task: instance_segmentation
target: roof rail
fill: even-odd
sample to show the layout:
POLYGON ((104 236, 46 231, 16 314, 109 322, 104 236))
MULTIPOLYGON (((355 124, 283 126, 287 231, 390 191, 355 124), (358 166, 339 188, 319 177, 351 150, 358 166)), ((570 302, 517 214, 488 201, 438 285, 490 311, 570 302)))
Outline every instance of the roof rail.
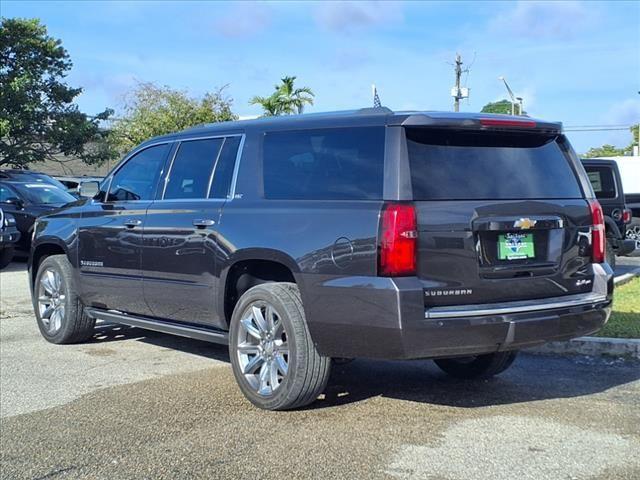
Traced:
POLYGON ((362 108, 358 110, 357 111, 358 114, 383 114, 381 113, 389 114, 393 113, 392 110, 387 107, 382 106, 384 107, 370 107, 362 108))

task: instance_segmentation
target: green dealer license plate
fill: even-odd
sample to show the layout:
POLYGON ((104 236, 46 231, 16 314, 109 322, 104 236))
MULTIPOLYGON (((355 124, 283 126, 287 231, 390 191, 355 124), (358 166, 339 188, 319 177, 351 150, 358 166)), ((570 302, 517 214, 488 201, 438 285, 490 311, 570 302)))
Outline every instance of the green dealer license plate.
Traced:
POLYGON ((535 257, 533 234, 507 233, 508 234, 499 235, 498 242, 498 260, 515 260, 526 259, 535 257))

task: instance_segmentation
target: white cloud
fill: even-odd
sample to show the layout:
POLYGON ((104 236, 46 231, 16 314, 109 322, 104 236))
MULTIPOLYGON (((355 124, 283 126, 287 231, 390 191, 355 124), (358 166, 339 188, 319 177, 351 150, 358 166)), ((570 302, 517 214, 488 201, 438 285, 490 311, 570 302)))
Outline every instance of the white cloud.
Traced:
POLYGON ((388 24, 401 22, 403 19, 403 7, 401 2, 373 1, 364 1, 354 2, 350 1, 338 2, 331 2, 327 1, 320 4, 316 10, 315 15, 315 19, 319 26, 328 30, 341 33, 348 33, 354 30, 388 24))
POLYGON ((640 100, 631 98, 614 104, 613 104, 605 115, 604 118, 608 124, 617 124, 630 125, 640 122, 640 100))
POLYGON ((250 2, 234 4, 227 12, 214 22, 214 26, 216 33, 220 33, 227 37, 252 37, 264 31, 271 25, 272 19, 272 11, 266 4, 250 2))
POLYGON ((499 32, 506 32, 516 36, 535 38, 549 37, 554 38, 571 38, 592 24, 595 17, 595 11, 583 3, 575 1, 556 1, 552 2, 542 1, 519 1, 515 7, 495 17, 490 26, 492 30, 499 32))

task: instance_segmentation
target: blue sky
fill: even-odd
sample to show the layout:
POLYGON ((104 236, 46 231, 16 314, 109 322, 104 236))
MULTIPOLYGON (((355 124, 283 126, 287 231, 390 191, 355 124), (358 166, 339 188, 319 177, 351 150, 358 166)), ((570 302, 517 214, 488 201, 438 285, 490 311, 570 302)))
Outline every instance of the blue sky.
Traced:
MULTIPOLYGON (((247 104, 252 95, 267 95, 281 76, 296 75, 300 84, 313 88, 317 101, 307 112, 355 108, 371 104, 371 84, 376 83, 383 104, 393 109, 451 110, 450 90, 454 83, 452 61, 458 51, 471 71, 462 78, 471 91, 470 100, 462 102, 462 111, 479 111, 485 103, 507 97, 498 76, 504 75, 517 95, 524 96, 525 108, 533 116, 562 121, 567 125, 627 125, 640 120, 640 2, 392 2, 323 3, 175 2, 19 2, 2 0, 2 17, 39 17, 52 35, 61 39, 75 62, 68 83, 85 88, 77 101, 86 113, 95 113, 111 106, 117 110, 128 90, 138 81, 151 81, 190 91, 194 95, 228 84, 227 94, 234 99, 234 111, 242 116, 259 114, 259 108, 247 104)), ((632 139, 627 131, 569 132, 578 152, 606 142, 626 146, 632 139)))

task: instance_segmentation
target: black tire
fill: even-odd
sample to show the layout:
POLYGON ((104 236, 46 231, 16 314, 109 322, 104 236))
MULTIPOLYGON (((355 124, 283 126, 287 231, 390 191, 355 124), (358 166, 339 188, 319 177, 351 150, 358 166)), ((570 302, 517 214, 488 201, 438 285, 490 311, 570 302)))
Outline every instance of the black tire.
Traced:
POLYGON ((606 239, 605 255, 605 259, 612 269, 615 269, 616 264, 616 260, 615 251, 612 246, 609 238, 606 239))
POLYGON ((517 351, 510 351, 467 357, 440 359, 433 360, 439 368, 449 375, 458 378, 469 379, 488 378, 501 373, 511 366, 517 355, 517 351))
MULTIPOLYGON (((320 355, 317 351, 308 330, 298 287, 291 283, 266 283, 251 288, 242 295, 234 309, 230 326, 229 352, 234 375, 239 386, 245 397, 257 407, 268 410, 283 410, 301 407, 312 403, 325 389, 330 373, 331 359, 320 355), (247 317, 251 308, 256 305, 264 307, 269 306, 275 310, 277 320, 284 326, 284 331, 279 335, 286 341, 288 353, 286 357, 288 364, 287 373, 278 378, 280 382, 270 393, 259 394, 254 379, 254 386, 247 377, 257 377, 260 373, 245 374, 243 369, 253 357, 246 356, 243 360, 238 349, 238 340, 249 335, 241 320, 247 317)), ((268 368, 267 361, 263 360, 255 370, 262 373, 262 368, 268 368)), ((271 362, 276 363, 272 356, 271 362)))
POLYGON ((94 333, 95 320, 86 315, 82 304, 78 296, 71 265, 65 255, 53 255, 44 259, 39 266, 34 286, 33 302, 38 326, 43 337, 48 341, 55 344, 67 344, 85 341, 92 337, 94 333), (64 306, 64 314, 60 315, 61 319, 59 328, 54 331, 50 329, 46 320, 41 317, 39 298, 41 291, 41 279, 48 272, 56 272, 60 277, 65 297, 60 303, 64 306))
POLYGON ((13 258, 14 254, 14 245, 8 245, 0 248, 0 270, 1 270, 8 266, 11 262, 13 258))

